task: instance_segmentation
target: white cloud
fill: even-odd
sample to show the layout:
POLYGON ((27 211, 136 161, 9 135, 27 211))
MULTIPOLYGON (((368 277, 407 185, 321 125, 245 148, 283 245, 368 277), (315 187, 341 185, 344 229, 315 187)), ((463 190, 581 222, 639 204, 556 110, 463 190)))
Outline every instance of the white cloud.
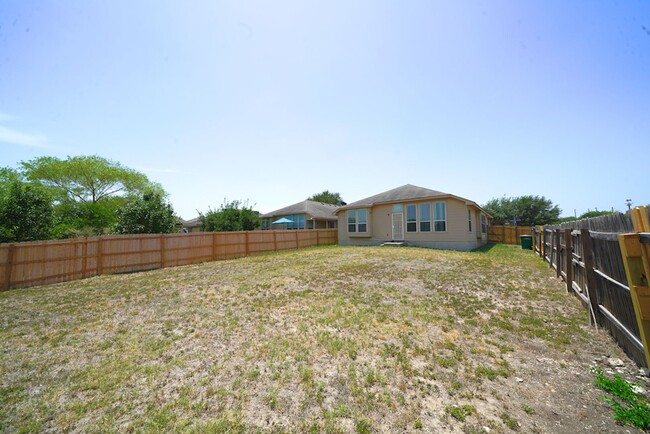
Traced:
MULTIPOLYGON (((30 147, 33 147, 45 149, 56 149, 56 147, 50 144, 46 136, 27 133, 13 129, 0 125, 0 143, 5 143, 30 147)), ((0 121, 8 118, 1 114, 0 114, 0 121)))

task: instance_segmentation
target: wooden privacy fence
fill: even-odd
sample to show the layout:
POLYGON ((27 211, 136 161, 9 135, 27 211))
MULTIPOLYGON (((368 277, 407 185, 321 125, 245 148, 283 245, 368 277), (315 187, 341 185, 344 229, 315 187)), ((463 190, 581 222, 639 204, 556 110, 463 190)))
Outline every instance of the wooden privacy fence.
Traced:
POLYGON ((490 225, 488 228, 488 241, 491 242, 507 244, 520 244, 520 235, 531 235, 532 227, 530 226, 508 226, 490 225))
POLYGON ((118 235, 45 241, 0 244, 0 289, 4 290, 79 279, 104 274, 132 272, 247 256, 256 253, 305 247, 337 244, 337 229, 228 232, 206 232, 183 234, 118 235))
MULTIPOLYGON (((533 250, 546 261, 566 283, 567 292, 572 292, 577 295, 589 311, 591 324, 608 330, 616 341, 633 360, 641 366, 648 368, 634 305, 631 295, 619 241, 619 234, 635 232, 630 215, 617 213, 610 215, 555 225, 537 226, 533 228, 533 250)), ((649 212, 644 208, 645 213, 649 212)))

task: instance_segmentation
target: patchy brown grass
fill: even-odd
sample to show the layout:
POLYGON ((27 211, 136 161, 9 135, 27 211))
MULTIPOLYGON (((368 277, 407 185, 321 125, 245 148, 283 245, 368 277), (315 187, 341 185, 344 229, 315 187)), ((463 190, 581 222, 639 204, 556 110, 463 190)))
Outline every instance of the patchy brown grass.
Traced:
POLYGON ((588 369, 595 357, 612 355, 627 360, 608 336, 587 326, 588 316, 576 298, 565 293, 563 286, 532 253, 509 246, 495 246, 480 252, 463 253, 412 248, 313 248, 135 274, 111 276, 0 293, 0 431, 167 432, 400 432, 623 432, 628 430, 614 424, 588 369))

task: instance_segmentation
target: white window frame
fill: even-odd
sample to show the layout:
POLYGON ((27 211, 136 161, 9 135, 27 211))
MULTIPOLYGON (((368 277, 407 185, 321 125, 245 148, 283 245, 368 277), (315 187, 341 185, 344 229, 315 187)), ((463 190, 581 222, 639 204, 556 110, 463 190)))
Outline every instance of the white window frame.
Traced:
POLYGON ((447 226, 448 226, 447 222, 446 201, 435 201, 437 202, 433 202, 433 228, 434 232, 447 232, 447 226), (444 204, 444 219, 439 219, 436 212, 436 204, 438 204, 439 203, 444 204), (437 227, 436 223, 438 223, 439 222, 444 222, 444 225, 445 229, 443 230, 438 230, 437 227))
POLYGON ((368 233, 368 208, 356 208, 354 209, 348 209, 346 213, 347 231, 349 233, 359 233, 364 234, 368 233), (361 221, 360 211, 363 211, 363 214, 365 214, 364 220, 361 221), (350 221, 351 214, 353 215, 354 221, 352 224, 350 221), (350 230, 352 226, 353 230, 350 230), (363 230, 360 229, 363 227, 363 230))
POLYGON ((433 232, 432 231, 431 223, 432 213, 432 207, 431 203, 427 202, 423 202, 418 204, 417 208, 418 218, 417 226, 418 232, 427 233, 433 232), (423 206, 427 206, 429 210, 429 219, 427 220, 422 220, 421 214, 421 210, 423 206), (429 230, 422 230, 422 223, 429 223, 429 230))
POLYGON ((419 232, 418 229, 418 221, 419 223, 418 214, 418 204, 414 203, 410 203, 412 204, 406 204, 405 207, 405 214, 406 232, 409 233, 415 233, 419 232), (409 221, 409 207, 415 207, 414 218, 415 216, 414 220, 409 221), (409 230, 409 223, 414 224, 415 224, 415 229, 413 230, 409 230))
POLYGON ((468 218, 469 228, 469 232, 472 233, 472 210, 470 209, 468 209, 468 218))
POLYGON ((356 233, 357 231, 357 210, 355 209, 351 209, 347 210, 346 215, 347 229, 348 233, 356 233), (349 222, 352 218, 353 222, 349 222), (351 229, 352 226, 352 231, 351 229))
POLYGON ((488 224, 487 222, 487 218, 485 214, 481 213, 481 233, 483 234, 487 234, 487 228, 488 224))
POLYGON ((357 233, 367 233, 368 231, 368 209, 366 208, 360 208, 358 209, 357 210, 357 233), (362 222, 361 218, 360 213, 362 210, 364 215, 364 219, 362 222), (362 224, 364 227, 362 231, 361 229, 362 224))

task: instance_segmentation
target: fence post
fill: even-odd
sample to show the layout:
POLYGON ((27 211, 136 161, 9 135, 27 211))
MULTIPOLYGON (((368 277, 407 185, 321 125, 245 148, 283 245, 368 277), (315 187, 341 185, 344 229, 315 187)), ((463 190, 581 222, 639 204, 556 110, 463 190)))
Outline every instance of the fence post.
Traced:
POLYGON ((516 221, 515 223, 515 227, 514 232, 515 232, 514 236, 514 240, 513 244, 518 245, 518 241, 519 237, 518 232, 518 226, 516 221))
POLYGON ((561 233, 560 229, 555 229, 554 234, 555 232, 556 244, 555 258, 556 266, 556 275, 558 278, 561 277, 561 264, 560 260, 561 242, 561 233))
POLYGON ((594 270, 594 257, 590 234, 588 229, 581 229, 582 259, 585 265, 586 281, 586 290, 589 302, 589 307, 591 312, 590 319, 590 323, 597 327, 603 325, 603 318, 598 306, 599 304, 596 286, 596 280, 594 270))
POLYGON ((81 270, 82 278, 85 278, 87 266, 87 246, 88 240, 87 242, 88 237, 83 237, 82 250, 82 268, 81 270))
POLYGON ((97 274, 99 275, 103 274, 103 248, 102 237, 100 236, 98 237, 97 246, 97 260, 96 258, 97 264, 97 274))
MULTIPOLYGON (((620 248, 628 284, 641 339, 643 346, 646 363, 650 368, 650 285, 647 280, 650 275, 650 248, 646 245, 642 244, 639 232, 650 232, 650 222, 647 207, 636 207, 630 211, 635 233, 625 234, 618 234, 620 248)), ((646 375, 650 375, 647 367, 645 371, 646 375)))
POLYGON ((553 266, 553 257, 554 247, 555 237, 555 233, 553 229, 550 230, 549 251, 548 259, 549 263, 549 267, 552 268, 553 266))
POLYGON ((572 292, 573 288, 572 286, 573 278, 573 264, 572 260, 573 258, 572 251, 573 253, 572 242, 572 229, 564 229, 565 247, 565 262, 566 284, 566 288, 567 292, 572 292))
POLYGON ((11 283, 12 265, 15 247, 13 243, 8 245, 7 261, 5 265, 5 277, 2 289, 6 290, 10 289, 11 283))
POLYGON ((160 268, 165 268, 165 235, 161 233, 160 238, 160 249, 161 259, 160 268))
POLYGON ((295 236, 296 250, 299 246, 298 237, 298 230, 294 231, 295 232, 295 236))
POLYGON ((245 234, 245 256, 249 256, 249 242, 248 231, 246 231, 245 234))
POLYGON ((316 231, 316 242, 317 240, 316 246, 320 246, 320 231, 318 228, 316 231))
POLYGON ((212 234, 212 260, 216 260, 216 238, 217 234, 218 233, 214 232, 212 234))
POLYGON ((273 230, 273 237, 274 251, 277 251, 277 239, 276 237, 277 231, 273 230))

